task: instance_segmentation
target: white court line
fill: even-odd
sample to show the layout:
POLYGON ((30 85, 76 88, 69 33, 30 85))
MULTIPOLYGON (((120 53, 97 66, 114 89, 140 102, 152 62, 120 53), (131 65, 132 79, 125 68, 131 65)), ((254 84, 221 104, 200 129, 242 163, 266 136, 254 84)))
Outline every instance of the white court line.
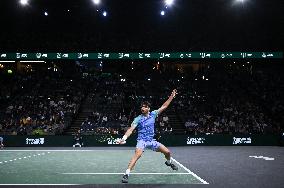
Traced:
MULTIPOLYGON (((122 175, 125 173, 62 173, 60 174, 75 175, 122 175)), ((171 175, 175 174, 182 175, 188 175, 188 173, 131 173, 132 176, 132 174, 143 175, 171 175)))
POLYGON ((170 158, 179 165, 190 174, 193 175, 193 176, 204 184, 210 184, 204 180, 191 171, 176 160, 174 158, 170 158))
MULTIPOLYGON (((46 154, 44 153, 40 154, 35 155, 37 154, 33 155, 34 157, 46 154)), ((33 156, 24 156, 23 159, 30 158, 33 156)), ((10 162, 18 160, 17 159, 16 157, 15 159, 9 160, 10 162)), ((2 161, 4 162, 0 161, 0 164, 4 163, 2 162, 6 163, 9 161, 8 160, 6 161, 2 161)), ((18 158, 20 160, 23 158, 18 158)), ((49 151, 48 153, 50 153, 49 151)))
POLYGON ((3 150, 0 152, 10 152, 25 151, 35 151, 40 152, 40 151, 44 152, 42 151, 47 152, 45 151, 53 152, 57 152, 72 151, 79 152, 83 151, 81 152, 85 151, 83 152, 89 151, 87 152, 100 151, 105 151, 103 152, 108 151, 114 151, 112 150, 3 150))
POLYGON ((40 185, 38 186, 45 185, 59 186, 63 185, 61 186, 72 185, 82 185, 80 184, 0 184, 1 185, 12 185, 10 186, 19 185, 28 185, 26 186, 33 185, 40 185))
POLYGON ((257 156, 248 156, 251 158, 260 159, 269 160, 270 161, 275 159, 271 157, 257 156))

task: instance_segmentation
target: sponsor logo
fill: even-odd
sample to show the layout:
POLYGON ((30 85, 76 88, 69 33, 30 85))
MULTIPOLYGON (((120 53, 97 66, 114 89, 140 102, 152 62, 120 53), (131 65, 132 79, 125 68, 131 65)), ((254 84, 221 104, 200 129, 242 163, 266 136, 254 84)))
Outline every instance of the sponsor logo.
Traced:
POLYGON ((192 138, 188 137, 187 140, 187 144, 190 145, 200 144, 204 144, 205 138, 192 138))
POLYGON ((120 138, 116 138, 116 139, 112 137, 108 137, 110 138, 107 138, 107 142, 109 146, 110 145, 118 144, 120 140, 120 138))
POLYGON ((239 144, 251 144, 251 138, 250 137, 246 138, 239 138, 233 137, 233 143, 234 145, 239 144))
POLYGON ((31 139, 27 138, 26 139, 26 144, 29 145, 43 145, 44 143, 44 138, 31 139))

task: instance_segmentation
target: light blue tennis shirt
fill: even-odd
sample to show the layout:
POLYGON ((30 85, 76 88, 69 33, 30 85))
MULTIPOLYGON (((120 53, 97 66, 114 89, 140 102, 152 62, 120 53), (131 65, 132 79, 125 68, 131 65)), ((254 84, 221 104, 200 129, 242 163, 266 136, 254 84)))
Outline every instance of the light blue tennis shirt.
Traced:
POLYGON ((155 111, 150 112, 148 117, 143 115, 142 114, 136 117, 132 123, 132 127, 136 128, 137 126, 138 134, 137 141, 139 140, 148 141, 152 141, 155 134, 154 123, 155 125, 155 118, 158 117, 158 110, 153 110, 155 111))

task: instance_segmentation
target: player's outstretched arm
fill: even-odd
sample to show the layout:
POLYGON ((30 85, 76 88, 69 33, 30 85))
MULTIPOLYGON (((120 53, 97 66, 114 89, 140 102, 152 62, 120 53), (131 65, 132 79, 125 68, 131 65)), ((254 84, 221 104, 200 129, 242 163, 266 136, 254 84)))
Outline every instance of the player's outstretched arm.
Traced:
POLYGON ((119 140, 118 144, 125 144, 126 143, 126 139, 130 136, 135 128, 136 127, 132 126, 129 128, 128 129, 125 133, 125 134, 121 140, 120 138, 120 142, 119 140))
POLYGON ((176 89, 174 89, 171 94, 170 96, 164 104, 158 109, 158 113, 160 114, 161 113, 168 107, 171 102, 175 97, 177 94, 178 94, 176 89))

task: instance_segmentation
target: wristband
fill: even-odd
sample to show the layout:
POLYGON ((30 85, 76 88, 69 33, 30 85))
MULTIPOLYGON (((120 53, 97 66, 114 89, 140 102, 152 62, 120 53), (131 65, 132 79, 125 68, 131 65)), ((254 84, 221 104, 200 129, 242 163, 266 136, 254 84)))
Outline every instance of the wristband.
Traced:
POLYGON ((125 141, 127 140, 127 136, 125 135, 121 138, 125 141))

